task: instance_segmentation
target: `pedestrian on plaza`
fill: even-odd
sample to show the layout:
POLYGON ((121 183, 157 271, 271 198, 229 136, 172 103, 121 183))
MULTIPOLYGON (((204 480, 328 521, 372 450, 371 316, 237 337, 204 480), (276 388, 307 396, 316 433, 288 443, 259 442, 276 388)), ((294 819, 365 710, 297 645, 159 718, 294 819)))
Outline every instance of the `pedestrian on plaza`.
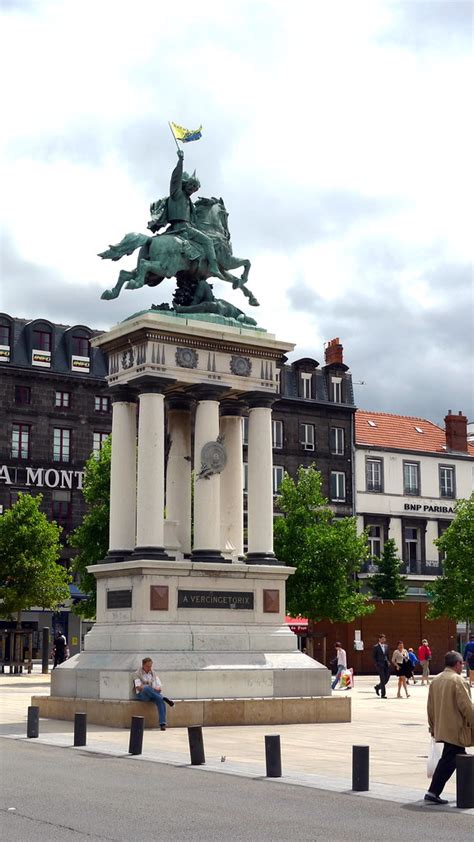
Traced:
POLYGON ((133 679, 134 687, 137 700, 146 702, 150 701, 155 703, 157 707, 160 730, 166 731, 166 704, 173 708, 174 702, 170 699, 162 695, 161 681, 153 669, 153 660, 149 657, 145 657, 142 661, 142 667, 135 672, 133 679))
POLYGON ((416 666, 419 664, 419 660, 414 652, 413 648, 408 648, 408 655, 410 662, 411 667, 410 676, 407 676, 407 685, 409 682, 409 678, 413 678, 413 683, 416 684, 415 671, 416 666))
POLYGON ((391 660, 396 672, 398 679, 397 698, 401 698, 401 690, 404 689, 407 699, 409 696, 407 685, 407 680, 411 672, 411 665, 407 650, 404 647, 403 641, 398 641, 397 647, 393 652, 391 660))
POLYGON ((423 639, 421 644, 418 650, 418 658, 421 664, 422 668, 422 677, 421 682, 422 686, 425 682, 429 686, 429 670, 430 662, 432 655, 427 639, 423 639))
POLYGON ((336 650, 336 667, 337 667, 335 676, 330 689, 334 690, 339 682, 343 671, 347 669, 347 658, 346 651, 342 647, 341 642, 336 642, 335 646, 336 650))
POLYGON ((463 659, 466 665, 466 675, 469 682, 470 687, 474 686, 474 633, 471 633, 469 637, 469 641, 464 648, 463 659))
POLYGON ((384 699, 386 698, 386 684, 388 683, 390 676, 390 670, 389 651, 385 634, 379 634, 378 642, 373 648, 373 658, 376 669, 379 676, 379 683, 374 686, 377 695, 384 699))
POLYGON ((430 804, 447 804, 447 800, 440 797, 445 785, 455 770, 456 766, 456 754, 466 754, 466 747, 474 745, 474 706, 471 700, 469 688, 462 678, 463 660, 462 655, 454 650, 445 655, 445 670, 433 679, 429 688, 427 708, 429 731, 435 741, 444 743, 443 751, 432 778, 432 782, 424 798, 430 804))
POLYGON ((66 638, 58 628, 53 641, 52 653, 51 653, 54 660, 53 669, 55 669, 58 665, 63 663, 69 656, 69 652, 66 638))

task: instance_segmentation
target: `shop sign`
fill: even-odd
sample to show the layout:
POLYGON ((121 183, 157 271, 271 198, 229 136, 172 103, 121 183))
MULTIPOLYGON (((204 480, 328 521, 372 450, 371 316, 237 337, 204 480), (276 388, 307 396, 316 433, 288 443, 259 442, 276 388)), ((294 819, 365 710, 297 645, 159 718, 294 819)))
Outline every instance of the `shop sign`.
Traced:
POLYGON ((36 349, 32 349, 32 365, 39 367, 44 367, 51 368, 51 352, 36 349))
POLYGON ((6 363, 10 362, 10 346, 0 345, 0 363, 6 363))
POLYGON ((454 514, 454 506, 442 506, 426 504, 404 503, 404 511, 426 512, 448 514, 454 514))
POLYGON ((46 487, 52 489, 58 488, 63 489, 75 489, 82 490, 84 473, 83 471, 48 468, 37 468, 25 466, 15 467, 4 465, 0 465, 0 483, 8 485, 31 487, 46 487))
POLYGON ((90 357, 85 357, 72 355, 71 360, 71 371, 80 371, 84 373, 90 373, 90 357))

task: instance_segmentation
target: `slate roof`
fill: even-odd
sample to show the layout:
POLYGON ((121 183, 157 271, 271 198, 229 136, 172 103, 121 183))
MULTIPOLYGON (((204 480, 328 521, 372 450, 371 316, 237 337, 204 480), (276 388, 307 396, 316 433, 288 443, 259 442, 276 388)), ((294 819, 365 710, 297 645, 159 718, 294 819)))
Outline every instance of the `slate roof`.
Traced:
MULTIPOLYGON (((356 442, 357 446, 381 447, 387 449, 394 449, 434 453, 446 452, 446 441, 445 430, 432 422, 422 418, 361 410, 357 410, 355 414, 356 442)), ((468 445, 468 455, 474 456, 474 445, 468 445)))

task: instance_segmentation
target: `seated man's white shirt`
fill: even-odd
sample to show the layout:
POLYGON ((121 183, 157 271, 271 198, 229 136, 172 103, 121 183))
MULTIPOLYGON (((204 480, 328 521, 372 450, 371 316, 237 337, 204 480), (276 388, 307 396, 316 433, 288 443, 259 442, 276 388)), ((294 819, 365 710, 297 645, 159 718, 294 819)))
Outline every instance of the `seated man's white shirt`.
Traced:
POLYGON ((141 685, 147 685, 151 687, 156 690, 160 690, 161 684, 159 677, 153 670, 146 672, 142 669, 140 669, 136 672, 136 676, 134 680, 135 689, 137 694, 141 691, 141 685))

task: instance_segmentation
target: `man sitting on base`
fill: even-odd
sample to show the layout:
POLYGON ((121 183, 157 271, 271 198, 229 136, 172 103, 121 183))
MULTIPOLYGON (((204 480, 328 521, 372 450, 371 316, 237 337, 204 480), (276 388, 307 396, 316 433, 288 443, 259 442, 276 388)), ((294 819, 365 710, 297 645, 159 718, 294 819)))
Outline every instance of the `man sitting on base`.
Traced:
POLYGON ((136 671, 133 678, 137 701, 151 701, 155 703, 157 707, 160 727, 162 731, 166 730, 166 708, 165 703, 172 707, 174 706, 174 702, 161 694, 161 683, 159 678, 152 668, 154 663, 150 657, 145 657, 142 661, 142 667, 136 671))

